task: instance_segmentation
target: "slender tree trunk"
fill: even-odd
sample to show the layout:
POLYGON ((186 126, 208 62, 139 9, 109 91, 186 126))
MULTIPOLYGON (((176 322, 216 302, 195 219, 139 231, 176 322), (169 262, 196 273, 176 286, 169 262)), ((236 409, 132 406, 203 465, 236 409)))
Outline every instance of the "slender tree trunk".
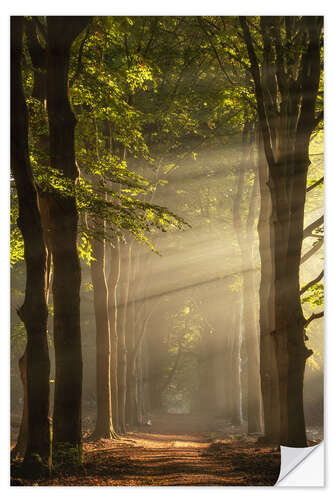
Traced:
POLYGON ((40 455, 43 460, 47 461, 50 456, 50 430, 48 414, 49 410, 49 379, 50 365, 47 341, 47 310, 45 288, 46 254, 36 191, 29 159, 27 110, 23 91, 21 71, 23 17, 11 17, 11 24, 11 166, 17 190, 19 203, 19 214, 18 225, 23 235, 26 266, 26 281, 25 300, 18 313, 27 330, 27 345, 26 349, 27 375, 28 436, 25 457, 25 463, 29 462, 34 454, 40 455))
POLYGON ((80 175, 75 161, 74 134, 76 119, 71 109, 68 97, 68 75, 71 46, 74 40, 87 25, 91 18, 86 17, 52 16, 47 18, 48 41, 47 50, 47 101, 50 136, 50 153, 51 167, 66 179, 70 192, 57 192, 52 195, 50 215, 50 232, 54 269, 53 291, 54 311, 54 338, 56 371, 53 425, 53 438, 56 459, 67 461, 81 459, 81 404, 82 382, 82 362, 80 316, 80 295, 81 273, 77 247, 77 232, 78 216, 75 197, 75 183, 80 175), (75 456, 70 452, 73 448, 77 451, 75 456))
POLYGON ((110 369, 111 389, 112 421, 115 431, 120 433, 119 424, 118 399, 118 326, 119 328, 118 316, 117 291, 120 274, 119 241, 117 238, 114 247, 111 247, 110 254, 110 272, 108 281, 109 299, 108 305, 109 309, 110 338, 111 342, 111 365, 110 369))
MULTIPOLYGON (((136 300, 137 296, 136 291, 137 282, 136 282, 138 267, 138 256, 134 253, 135 246, 133 241, 131 244, 131 274, 129 294, 129 303, 127 309, 126 334, 127 362, 127 385, 126 408, 126 423, 133 428, 139 424, 138 413, 137 386, 138 382, 138 355, 139 349, 137 336, 139 328, 137 327, 138 321, 143 320, 143 318, 137 318, 137 307, 136 300)), ((143 329, 144 325, 139 326, 143 329)))
POLYGON ((231 357, 232 370, 231 373, 231 389, 232 395, 231 406, 231 421, 233 425, 238 426, 241 424, 241 397, 240 374, 240 351, 241 329, 242 319, 239 313, 239 305, 237 300, 235 306, 233 314, 233 327, 232 331, 233 335, 233 341, 231 357))
POLYGON ((148 353, 149 355, 147 338, 145 336, 141 345, 142 353, 142 358, 143 362, 142 367, 143 371, 142 378, 142 399, 138 400, 142 402, 142 407, 143 419, 142 423, 148 422, 151 411, 150 390, 149 391, 150 386, 149 379, 149 366, 148 353))
MULTIPOLYGON (((253 257, 254 245, 253 231, 254 231, 255 212, 257 189, 257 177, 256 177, 249 200, 248 216, 245 221, 242 220, 240 212, 240 205, 243 198, 245 169, 248 159, 253 162, 253 151, 251 142, 252 138, 249 131, 252 126, 249 122, 246 122, 243 129, 243 154, 240 173, 237 182, 237 188, 233 206, 233 215, 235 232, 240 250, 242 267, 245 271, 242 274, 242 296, 243 326, 244 338, 242 343, 242 347, 246 353, 246 362, 247 384, 246 395, 248 430, 249 433, 253 433, 260 432, 261 428, 260 374, 259 359, 259 345, 257 335, 257 328, 255 312, 255 299, 256 295, 254 281, 254 261, 253 257)), ((243 384, 243 394, 245 397, 245 392, 243 384)))
POLYGON ((96 328, 96 383, 97 405, 97 418, 95 428, 93 435, 94 439, 107 438, 115 436, 113 428, 112 418, 110 368, 111 355, 110 332, 108 313, 108 292, 105 274, 105 240, 101 241, 94 239, 92 243, 92 255, 94 259, 91 264, 91 273, 94 292, 94 304, 96 328))
MULTIPOLYGON (((33 83, 32 96, 37 99, 42 103, 46 98, 46 50, 39 44, 34 25, 32 21, 25 19, 24 22, 25 30, 29 52, 34 68, 33 75, 33 83)), ((27 381, 27 349, 19 360, 19 365, 20 375, 23 386, 24 397, 22 418, 17 443, 12 453, 12 457, 24 456, 26 449, 28 438, 28 404, 27 381)), ((48 304, 50 279, 51 273, 51 259, 52 259, 48 232, 49 228, 49 211, 47 193, 42 192, 40 188, 36 185, 38 201, 46 253, 46 270, 45 279, 46 285, 45 289, 46 299, 46 304, 48 304)), ((46 163, 41 161, 41 165, 46 166, 48 165, 47 161, 49 157, 49 141, 48 134, 44 133, 37 133, 34 138, 46 163)), ((35 115, 36 111, 34 107, 29 110, 28 115, 35 119, 35 115)))
POLYGON ((144 398, 145 398, 144 389, 144 382, 143 384, 144 376, 144 365, 143 348, 143 344, 141 341, 138 348, 138 352, 136 358, 136 394, 137 416, 137 420, 138 424, 144 424, 145 403, 144 398))
POLYGON ((244 312, 243 317, 245 332, 245 342, 247 357, 247 409, 248 433, 256 433, 261 431, 261 415, 260 386, 259 373, 260 369, 259 362, 259 350, 256 321, 253 300, 256 295, 254 284, 254 274, 253 269, 243 273, 243 284, 244 312))
POLYGON ((126 335, 127 365, 127 381, 126 385, 127 389, 126 400, 126 423, 133 428, 138 424, 136 387, 137 383, 137 357, 135 351, 135 332, 134 309, 133 304, 130 303, 127 308, 126 335))
POLYGON ((26 348, 24 352, 19 361, 19 366, 20 376, 23 387, 23 409, 18 438, 15 446, 11 454, 11 458, 17 458, 24 457, 26 451, 28 438, 28 402, 27 379, 27 352, 26 348))
POLYGON ((126 405, 127 383, 127 358, 126 335, 127 307, 128 303, 129 289, 130 265, 131 261, 131 247, 128 243, 120 253, 120 270, 122 278, 118 303, 119 322, 118 337, 118 406, 119 428, 121 433, 126 433, 126 405))
POLYGON ((260 300, 260 368, 262 399, 263 403, 264 433, 264 441, 271 443, 280 443, 279 400, 279 386, 278 384, 276 358, 273 340, 273 332, 275 331, 274 296, 274 278, 273 273, 274 251, 274 239, 272 216, 272 211, 268 181, 268 167, 263 152, 262 143, 259 139, 258 149, 258 167, 260 191, 261 203, 258 225, 259 247, 261 266, 261 276, 259 296, 260 300))

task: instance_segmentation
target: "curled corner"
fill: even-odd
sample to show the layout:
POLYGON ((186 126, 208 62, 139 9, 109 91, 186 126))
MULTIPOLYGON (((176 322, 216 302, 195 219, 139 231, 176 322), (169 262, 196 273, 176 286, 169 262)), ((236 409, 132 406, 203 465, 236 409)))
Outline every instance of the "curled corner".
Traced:
POLYGON ((281 464, 279 477, 276 483, 276 486, 313 486, 317 487, 324 486, 324 445, 322 441, 320 444, 311 447, 301 448, 295 448, 283 446, 280 446, 281 452, 281 464), (312 457, 308 458, 310 454, 312 457))

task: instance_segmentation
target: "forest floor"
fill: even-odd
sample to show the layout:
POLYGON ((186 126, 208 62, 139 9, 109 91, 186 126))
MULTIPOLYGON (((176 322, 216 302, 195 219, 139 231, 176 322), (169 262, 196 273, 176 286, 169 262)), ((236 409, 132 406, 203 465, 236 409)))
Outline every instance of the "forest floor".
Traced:
MULTIPOLYGON (((35 480, 19 479, 20 485, 51 486, 206 486, 270 486, 276 483, 280 470, 280 449, 258 444, 258 435, 248 436, 245 427, 236 427, 225 421, 212 415, 159 414, 151 416, 151 425, 141 426, 116 440, 106 439, 92 441, 88 439, 93 429, 93 417, 86 416, 83 421, 84 435, 83 443, 84 457, 84 464, 79 468, 56 473, 52 477, 35 480)), ((308 432, 309 445, 317 444, 322 438, 322 431, 318 428, 314 428, 308 432)), ((16 440, 18 428, 16 425, 12 435, 12 446, 16 440)))
POLYGON ((257 444, 257 436, 249 437, 241 427, 234 427, 221 420, 209 416, 169 414, 152 416, 152 426, 143 426, 117 440, 102 439, 97 441, 89 441, 87 424, 84 441, 84 465, 78 469, 55 474, 50 478, 31 481, 22 479, 20 485, 85 486, 174 486, 178 485, 199 486, 217 485, 244 486, 265 486, 274 485, 279 475, 280 467, 280 449, 257 444))

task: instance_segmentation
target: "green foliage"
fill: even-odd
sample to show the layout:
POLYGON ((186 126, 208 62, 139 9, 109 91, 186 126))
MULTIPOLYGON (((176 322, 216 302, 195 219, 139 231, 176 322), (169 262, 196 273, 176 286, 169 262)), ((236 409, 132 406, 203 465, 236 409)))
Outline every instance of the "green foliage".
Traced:
POLYGON ((57 443, 56 446, 53 446, 52 458, 53 470, 58 471, 72 469, 76 469, 82 466, 83 460, 82 450, 81 446, 77 446, 73 447, 72 443, 57 443))
POLYGON ((95 260, 92 255, 92 248, 91 243, 87 234, 83 232, 81 236, 80 240, 78 244, 78 250, 80 259, 87 262, 87 263, 89 267, 91 263, 94 259, 95 260))
POLYGON ((83 462, 82 450, 80 446, 72 447, 74 446, 70 443, 63 442, 65 443, 57 443, 53 448, 53 452, 52 456, 53 466, 54 470, 60 470, 66 468, 74 468, 81 467, 83 462))
POLYGON ((322 306, 324 303, 324 284, 322 283, 318 283, 313 285, 306 291, 306 296, 302 298, 301 302, 304 303, 308 303, 312 309, 318 306, 322 306))
POLYGON ((18 203, 16 190, 13 188, 11 188, 11 197, 10 220, 10 263, 11 267, 17 263, 24 260, 24 244, 23 240, 22 235, 17 225, 18 213, 18 203))

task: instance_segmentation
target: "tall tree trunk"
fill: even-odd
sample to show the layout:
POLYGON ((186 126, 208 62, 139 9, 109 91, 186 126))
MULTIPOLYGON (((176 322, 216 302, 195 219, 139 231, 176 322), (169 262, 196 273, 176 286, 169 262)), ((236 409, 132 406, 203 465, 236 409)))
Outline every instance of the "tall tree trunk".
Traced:
POLYGON ((233 425, 238 426, 241 424, 241 401, 240 368, 240 348, 241 334, 242 318, 239 312, 239 302, 235 300, 236 304, 234 305, 233 318, 233 326, 232 330, 233 336, 233 341, 231 357, 232 370, 231 375, 231 394, 232 398, 231 403, 231 421, 233 425))
POLYGON ((145 398, 144 389, 144 367, 143 346, 143 342, 140 342, 136 358, 136 390, 137 420, 138 424, 145 424, 145 405, 144 396, 145 398))
POLYGON ((134 309, 133 303, 129 303, 127 309, 126 334, 127 365, 127 381, 126 385, 127 389, 126 400, 126 423, 133 428, 138 424, 138 413, 136 389, 137 383, 137 358, 135 350, 135 332, 134 309))
POLYGON ((93 435, 95 439, 115 437, 112 420, 111 391, 111 382, 110 378, 111 374, 111 356, 110 331, 108 313, 108 292, 105 274, 105 240, 101 241, 93 238, 92 247, 92 256, 94 259, 91 264, 91 272, 94 294, 94 303, 96 330, 96 383, 97 405, 97 416, 95 428, 93 435))
MULTIPOLYGON (((136 248, 133 241, 131 244, 131 276, 129 288, 129 297, 127 310, 126 333, 127 363, 127 385, 126 408, 126 423, 132 428, 138 425, 139 422, 138 415, 137 385, 138 381, 138 357, 139 347, 137 344, 138 340, 137 336, 139 328, 137 326, 138 322, 144 320, 137 317, 138 311, 136 301, 137 296, 136 292, 137 282, 136 282, 138 267, 138 257, 133 250, 136 248)), ((142 330, 143 326, 144 325, 140 325, 142 330)))
POLYGON ((248 134, 253 125, 249 122, 245 122, 243 130, 243 153, 239 176, 237 180, 237 187, 233 205, 233 214, 234 226, 240 251, 242 268, 245 270, 242 274, 242 291, 243 329, 244 337, 242 345, 246 353, 247 393, 247 409, 248 433, 261 432, 260 374, 259 359, 259 345, 257 335, 257 325, 255 311, 256 297, 254 279, 254 260, 253 256, 254 248, 254 239, 253 235, 255 216, 255 209, 257 197, 257 173, 249 199, 248 217, 243 222, 240 212, 240 207, 244 194, 244 186, 245 170, 248 160, 254 163, 252 143, 251 145, 252 134, 248 134))
POLYGON ((20 376, 23 387, 23 409, 20 426, 19 433, 16 444, 14 448, 11 453, 11 458, 17 458, 24 457, 26 451, 28 438, 28 429, 29 431, 28 422, 28 401, 27 378, 27 349, 25 348, 24 352, 19 361, 19 366, 20 376))
POLYGON ((316 116, 315 110, 321 71, 321 47, 323 18, 319 16, 302 17, 300 25, 297 17, 279 17, 261 17, 260 25, 264 50, 264 59, 260 69, 249 28, 245 17, 239 17, 250 61, 250 68, 254 82, 258 113, 264 148, 269 171, 269 186, 271 194, 274 226, 274 256, 273 265, 275 330, 273 335, 278 369, 280 405, 280 443, 289 446, 303 447, 307 445, 305 428, 303 404, 303 381, 306 359, 312 352, 306 348, 304 340, 304 319, 300 302, 299 285, 299 269, 301 254, 307 170, 309 163, 309 144, 311 133, 322 118, 321 112, 316 116), (296 33, 300 40, 293 53, 288 49, 296 33), (281 44, 282 29, 286 34, 286 45, 281 44), (288 62, 286 67, 286 46, 288 51, 288 62), (297 63, 296 74, 290 67, 296 68, 297 63), (270 93, 266 91, 270 84, 270 93))
POLYGON ((120 259, 120 271, 121 281, 119 289, 118 312, 119 323, 118 336, 118 408, 119 428, 121 433, 126 433, 126 405, 127 383, 127 358, 126 335, 127 307, 128 303, 131 256, 131 246, 128 244, 124 246, 119 255, 120 259))
POLYGON ((272 213, 271 200, 268 184, 268 167, 263 152, 261 139, 258 142, 258 168, 260 191, 261 204, 258 225, 259 247, 261 266, 261 275, 259 295, 260 299, 260 368, 262 399, 263 403, 264 433, 264 441, 271 443, 280 443, 279 400, 279 390, 277 374, 277 367, 273 339, 273 332, 275 331, 274 310, 274 281, 273 272, 274 250, 272 213))
POLYGON ((114 243, 114 247, 111 247, 110 252, 110 272, 108 282, 109 300, 108 304, 109 314, 111 353, 111 364, 110 368, 111 390, 112 420, 114 428, 116 432, 120 432, 119 425, 118 396, 118 327, 119 329, 118 314, 117 291, 120 275, 119 242, 118 237, 114 243))
POLYGON ((47 461, 50 456, 50 430, 48 414, 49 410, 49 379, 50 365, 47 341, 47 309, 45 289, 46 254, 36 191, 29 159, 27 110, 23 91, 21 70, 23 17, 11 17, 11 24, 11 166, 17 190, 19 203, 19 214, 18 225, 23 235, 26 266, 26 281, 25 300, 18 313, 26 328, 27 334, 26 358, 27 364, 27 387, 28 427, 27 446, 25 456, 25 463, 29 462, 34 454, 40 455, 43 460, 47 461))
POLYGON ((247 357, 247 411, 248 433, 256 433, 261 431, 261 412, 260 389, 260 382, 259 375, 260 371, 259 360, 259 350, 256 319, 253 300, 256 296, 254 282, 254 272, 252 269, 243 273, 243 284, 244 310, 243 317, 245 334, 244 339, 247 357))
POLYGON ((74 133, 76 119, 71 109, 68 97, 68 75, 71 46, 74 40, 87 25, 91 18, 86 17, 52 16, 47 18, 47 105, 50 135, 50 153, 51 167, 67 180, 69 192, 56 191, 52 196, 50 214, 50 234, 54 268, 53 292, 54 310, 54 338, 56 371, 54 405, 53 428, 54 455, 56 459, 68 461, 80 459, 81 453, 81 404, 82 382, 82 362, 80 316, 80 294, 81 273, 77 247, 77 232, 78 216, 75 197, 75 184, 79 175, 75 160, 74 133), (73 448, 77 451, 74 454, 70 452, 73 448))
MULTIPOLYGON (((33 21, 25 19, 24 23, 29 53, 33 64, 33 82, 32 97, 39 100, 42 104, 46 98, 46 50, 39 43, 33 21)), ((27 348, 19 361, 19 370, 24 392, 22 418, 17 443, 12 453, 12 457, 24 456, 26 449, 28 437, 28 404, 27 381, 27 348)), ((36 185, 38 201, 46 253, 46 264, 45 285, 46 303, 48 306, 50 280, 51 276, 51 253, 49 237, 49 210, 47 193, 42 191, 38 185, 36 185)), ((41 157, 40 164, 44 167, 48 167, 49 151, 49 138, 47 133, 37 133, 32 129, 32 133, 35 141, 41 153, 41 157)), ((40 120, 40 111, 32 107, 28 113, 32 120, 36 119, 35 113, 39 113, 38 118, 40 120)), ((45 119, 45 128, 47 128, 47 124, 45 119)))

